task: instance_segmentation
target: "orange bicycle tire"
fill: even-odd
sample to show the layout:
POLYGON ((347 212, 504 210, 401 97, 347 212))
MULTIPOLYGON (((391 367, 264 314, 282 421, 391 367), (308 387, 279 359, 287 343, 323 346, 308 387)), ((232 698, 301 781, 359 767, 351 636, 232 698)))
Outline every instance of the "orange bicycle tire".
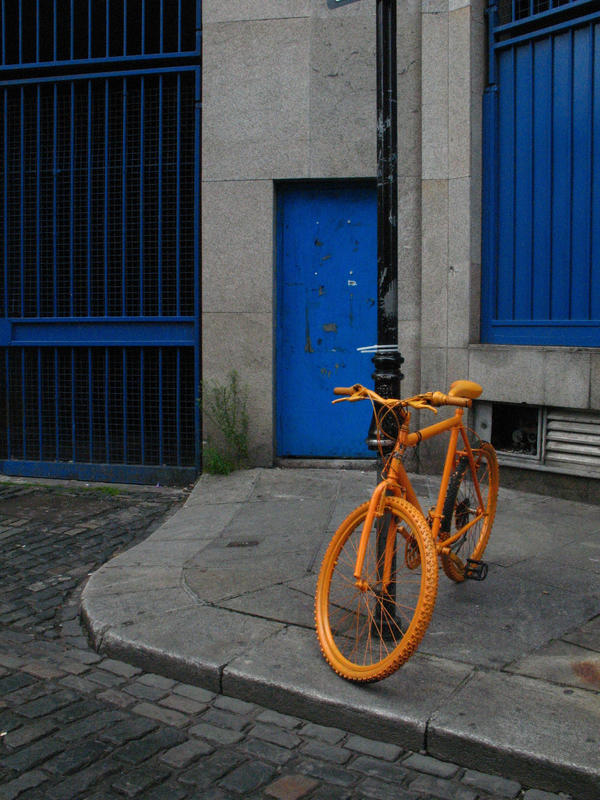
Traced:
POLYGON ((354 510, 342 523, 334 535, 325 554, 318 579, 315 600, 315 617, 317 633, 323 655, 334 671, 348 680, 358 682, 374 682, 389 676, 413 654, 425 634, 433 612, 437 591, 438 576, 437 555, 429 527, 420 512, 405 499, 386 497, 383 508, 391 523, 386 535, 386 552, 393 555, 390 583, 383 590, 383 580, 379 580, 384 556, 376 557, 377 537, 382 535, 374 525, 371 531, 363 571, 364 580, 368 587, 359 588, 353 576, 357 548, 369 504, 365 503, 354 510))
MULTIPOLYGON (((486 442, 481 442, 480 446, 472 449, 477 467, 478 480, 486 509, 486 517, 475 525, 460 539, 451 545, 451 554, 441 554, 441 565, 447 577, 456 582, 464 582, 466 559, 481 560, 489 540, 496 510, 499 481, 499 472, 496 454, 492 445, 486 442)), ((440 530, 440 537, 442 541, 467 522, 469 511, 478 506, 467 455, 462 456, 450 480, 447 491, 443 509, 443 518, 440 530)))

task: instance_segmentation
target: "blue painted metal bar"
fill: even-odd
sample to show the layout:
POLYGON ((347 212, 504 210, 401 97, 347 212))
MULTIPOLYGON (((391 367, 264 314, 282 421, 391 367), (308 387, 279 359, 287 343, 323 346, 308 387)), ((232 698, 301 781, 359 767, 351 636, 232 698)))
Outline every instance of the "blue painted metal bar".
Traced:
POLYGON ((9 320, 0 331, 0 346, 46 346, 50 343, 56 346, 99 346, 105 344, 112 346, 193 346, 196 340, 195 321, 192 317, 171 317, 149 318, 127 317, 122 318, 112 317, 104 319, 96 317, 84 318, 51 318, 9 320))
POLYGON ((58 141, 58 88, 55 83, 53 94, 53 135, 52 158, 52 166, 53 176, 52 181, 53 203, 52 216, 53 222, 52 245, 53 254, 52 257, 52 263, 53 285, 52 289, 53 299, 53 311, 55 317, 58 313, 57 303, 58 301, 58 288, 57 271, 58 267, 57 248, 57 237, 58 233, 57 228, 57 192, 58 170, 58 155, 57 151, 58 141))
POLYGON ((145 48, 146 40, 146 13, 145 0, 141 0, 141 54, 144 55, 146 54, 145 48))
POLYGON ((531 320, 527 318, 496 319, 493 324, 502 327, 517 327, 526 324, 535 327, 564 328, 564 327, 587 328, 593 329, 598 327, 597 321, 588 319, 576 319, 569 317, 550 320, 531 320))
POLYGON ((498 157, 496 136, 498 112, 498 93, 496 85, 485 89, 483 101, 483 213, 483 262, 485 267, 482 271, 482 298, 481 335, 482 341, 488 341, 490 337, 489 323, 496 316, 497 305, 495 275, 498 258, 497 246, 498 240, 498 184, 496 166, 498 157))
POLYGON ((572 87, 573 83, 572 66, 572 37, 570 31, 554 37, 553 87, 553 129, 552 194, 553 198, 552 231, 552 262, 551 319, 569 319, 571 246, 572 156, 572 87), (562 270, 556 267, 563 265, 562 270))
POLYGON ((128 451, 128 396, 127 377, 128 373, 127 368, 127 349, 125 346, 122 350, 122 382, 123 386, 122 399, 122 415, 123 437, 123 460, 126 464, 129 462, 128 451))
POLYGON ((157 257, 158 261, 157 288, 157 312, 159 316, 163 313, 163 265, 162 261, 163 257, 163 77, 162 74, 159 78, 158 140, 158 185, 157 189, 158 199, 157 228, 157 257))
POLYGON ((176 461, 177 465, 181 465, 182 460, 181 455, 181 438, 182 434, 181 423, 181 349, 177 347, 176 364, 176 447, 176 461))
MULTIPOLYGON (((19 79, 8 79, 4 80, 0 79, 0 86, 4 86, 8 87, 12 86, 21 87, 31 84, 58 83, 65 81, 80 81, 96 79, 111 78, 115 78, 115 73, 105 70, 96 72, 87 72, 83 74, 56 75, 56 76, 41 75, 36 77, 23 77, 19 79)), ((127 70, 127 76, 147 76, 176 73, 195 73, 198 69, 197 65, 181 64, 180 65, 127 70)), ((105 64, 106 60, 101 61, 105 64)))
MULTIPOLYGON (((24 98, 24 89, 22 88, 20 94, 20 199, 20 230, 23 231, 25 222, 24 211, 25 187, 25 124, 24 109, 25 105, 24 98)), ((24 273, 24 257, 25 237, 20 235, 20 301, 21 315, 25 316, 25 307, 24 302, 25 298, 24 273)))
POLYGON ((4 352, 5 366, 5 393, 6 401, 5 405, 6 411, 6 425, 7 455, 8 460, 12 457, 12 437, 11 414, 11 393, 12 389, 11 384, 11 380, 9 364, 9 352, 6 348, 4 352))
POLYGON ((128 91, 127 78, 123 77, 123 84, 122 115, 122 162, 121 179, 122 183, 121 200, 121 314, 126 315, 127 310, 126 303, 127 271, 127 232, 128 226, 127 203, 127 160, 128 156, 127 143, 127 128, 128 120, 127 111, 128 91))
POLYGON ((140 420, 140 444, 141 456, 140 460, 141 464, 145 464, 145 434, 146 430, 145 419, 145 353, 143 346, 140 350, 140 364, 139 387, 139 400, 140 420))
POLYGON ((145 222, 144 218, 145 210, 144 184, 145 150, 145 128, 144 123, 145 101, 145 80, 142 76, 140 83, 140 121, 139 144, 139 163, 140 167, 139 182, 139 312, 140 316, 144 314, 144 246, 145 222))
MULTIPOLYGON (((200 274, 200 240, 201 170, 201 70, 197 69, 195 80, 195 126, 194 149, 194 287, 195 350, 194 367, 194 398, 200 397, 201 371, 202 367, 201 358, 201 297, 200 274)), ((200 403, 195 403, 194 407, 195 451, 195 463, 198 469, 201 470, 202 458, 201 423, 200 403)))
POLYGON ((1 63, 3 67, 6 63, 6 28, 5 21, 6 15, 5 4, 6 0, 2 0, 2 4, 1 37, 1 50, 2 54, 1 63))
POLYGON ((105 54, 106 58, 110 58, 110 0, 106 0, 105 33, 105 54))
POLYGON ((94 460, 93 426, 94 405, 93 384, 93 376, 92 349, 90 346, 88 349, 88 424, 89 428, 88 433, 89 448, 88 457, 90 461, 94 460))
POLYGON ((74 6, 75 0, 71 0, 70 5, 70 27, 69 48, 70 60, 73 60, 75 55, 74 44, 75 21, 74 12, 74 6))
POLYGON ((196 52, 201 53, 202 31, 201 23, 202 17, 202 0, 196 0, 196 35, 195 40, 196 48, 196 52))
MULTIPOLYGON (((44 456, 43 449, 43 432, 44 428, 43 423, 43 388, 45 387, 45 383, 43 379, 42 364, 42 350, 38 346, 37 351, 37 413, 38 417, 37 421, 38 435, 38 453, 37 458, 41 460, 44 456)), ((25 409, 24 417, 26 418, 27 414, 25 409)))
POLYGON ((69 167, 70 171, 69 182, 69 238, 70 242, 69 253, 69 310, 70 316, 74 316, 75 251, 74 245, 75 241, 75 86, 72 82, 70 89, 70 98, 69 141, 70 145, 69 160, 69 167))
POLYGON ((589 280, 591 249, 591 216, 592 172, 590 168, 592 156, 592 110, 593 62, 592 54, 593 38, 593 30, 590 26, 574 30, 572 42, 573 50, 572 58, 573 74, 571 120, 571 131, 573 152, 570 223, 571 227, 571 287, 569 316, 573 318, 588 317, 590 304, 589 292, 581 289, 589 286, 589 280))
MULTIPOLYGON (((592 319, 600 319, 600 80, 594 80, 592 102, 593 113, 592 128, 592 174, 594 178, 594 183, 592 188, 591 217, 592 240, 591 245, 589 296, 590 296, 590 315, 592 319)), ((600 26, 594 26, 594 46, 593 63, 594 75, 600 75, 600 26)))
POLYGON ((496 293, 497 303, 494 316, 512 317, 514 292, 514 219, 515 215, 514 202, 515 158, 515 118, 514 111, 515 73, 513 52, 503 54, 498 64, 499 82, 503 89, 498 98, 498 174, 503 176, 498 185, 498 226, 503 232, 497 243, 497 252, 496 293))
POLYGON ((35 243, 36 251, 36 312, 39 316, 41 312, 41 216, 40 212, 41 200, 41 131, 42 127, 41 110, 41 87, 38 85, 36 95, 36 162, 37 166, 36 175, 36 239, 35 243))
POLYGON ((87 223, 86 227, 87 239, 86 255, 87 279, 86 287, 87 303, 87 315, 90 316, 92 312, 91 283, 91 263, 92 241, 92 168, 93 164, 92 141, 92 110, 93 96, 92 81, 88 80, 88 95, 87 100, 88 104, 87 135, 87 176, 87 223))
POLYGON ((75 463, 77 460, 77 447, 76 424, 76 393, 75 348, 71 347, 70 353, 71 369, 71 460, 75 463))
POLYGON ((548 122, 552 116, 552 48, 550 39, 542 39, 532 43, 534 55, 533 70, 533 102, 532 111, 533 143, 532 162, 534 190, 532 228, 535 233, 533 238, 532 269, 532 318, 550 319, 550 297, 552 250, 551 231, 548 222, 552 213, 551 167, 552 159, 552 130, 548 122))
POLYGON ((54 347, 54 405, 55 427, 55 460, 60 460, 60 434, 61 430, 60 421, 60 410, 59 387, 59 375, 58 352, 58 348, 54 347))
MULTIPOLYGON (((128 65, 138 63, 159 64, 161 66, 147 67, 147 71, 162 72, 175 71, 187 68, 192 70, 199 54, 195 49, 181 53, 152 53, 143 55, 116 56, 66 60, 31 62, 27 62, 22 66, 15 64, 0 64, 0 74, 13 72, 16 68, 26 75, 35 71, 36 76, 40 69, 49 69, 63 68, 70 71, 72 67, 97 67, 98 71, 91 73, 99 76, 115 74, 105 70, 106 65, 123 65, 129 73, 128 65), (178 66, 172 66, 177 62, 181 62, 178 66), (169 63, 164 63, 167 59, 169 63)), ((14 83, 19 84, 26 81, 37 82, 43 78, 23 76, 23 80, 15 79, 14 83)), ((49 80, 56 80, 65 79, 65 76, 56 76, 56 78, 49 78, 49 80)), ((136 71, 134 66, 131 70, 136 71)))
POLYGON ((123 18, 122 27, 123 31, 122 50, 123 56, 127 57, 128 47, 127 41, 128 33, 128 0, 123 0, 123 18))
POLYGON ((109 423, 110 419, 110 375, 109 352, 108 346, 104 350, 104 435, 104 451, 105 455, 104 459, 106 462, 110 462, 110 427, 109 423))
POLYGON ((21 349, 21 394, 22 416, 22 450, 23 458, 27 458, 27 436, 26 413, 26 386, 25 379, 26 381, 25 358, 25 350, 21 349))
POLYGON ((178 31, 177 36, 178 46, 178 50, 181 51, 183 50, 183 30, 182 7, 182 0, 178 0, 178 31))
POLYGON ((163 4, 164 0, 159 0, 160 5, 159 12, 159 50, 161 54, 164 53, 164 6, 163 4))
POLYGON ((23 16, 22 11, 22 0, 18 0, 18 40, 19 38, 18 47, 18 60, 19 64, 23 64, 23 59, 22 44, 23 40, 22 19, 23 16))
POLYGON ((498 344, 508 344, 538 346, 556 346, 558 342, 568 342, 569 346, 576 347, 596 347, 598 340, 598 323, 578 326, 573 320, 555 321, 551 324, 540 322, 534 325, 528 321, 511 320, 507 322, 494 320, 490 325, 491 335, 489 341, 498 344))
POLYGON ((177 98, 176 125, 176 185, 175 256, 176 284, 176 311, 177 315, 181 315, 181 202, 181 183, 180 179, 181 171, 181 94, 182 90, 181 81, 181 75, 178 73, 176 83, 177 98))
POLYGON ((4 90, 3 95, 3 161, 4 165, 3 174, 3 205, 4 209, 3 220, 3 286, 4 290, 3 305, 4 317, 8 317, 9 309, 8 300, 9 296, 8 285, 8 217, 7 213, 8 203, 8 90, 4 90))
POLYGON ((23 458, 0 461, 0 472, 6 475, 95 482, 100 481, 123 483, 170 486, 186 485, 193 481, 197 474, 195 467, 171 467, 136 464, 115 464, 80 462, 75 464, 63 461, 59 462, 37 461, 23 458))
POLYGON ((109 83, 108 79, 105 79, 104 106, 104 170, 103 225, 103 296, 104 316, 108 316, 109 310, 108 290, 109 286, 109 222, 110 174, 110 135, 109 118, 110 106, 109 83))
POLYGON ((515 49, 514 69, 515 73, 515 94, 518 99, 519 110, 514 115, 514 135, 516 144, 514 156, 514 232, 513 283, 513 302, 514 316, 518 318, 530 318, 532 306, 532 281, 531 268, 533 249, 532 223, 533 207, 533 190, 532 155, 534 151, 532 118, 533 98, 532 69, 533 54, 532 43, 515 49))
POLYGON ((163 417, 163 397, 165 388, 163 384, 163 348, 159 346, 158 351, 158 426, 159 424, 158 438, 159 456, 158 461, 159 465, 164 463, 164 431, 163 426, 164 422, 163 417))
POLYGON ((57 9, 56 0, 53 0, 53 60, 57 61, 58 50, 57 35, 58 30, 57 17, 57 9))

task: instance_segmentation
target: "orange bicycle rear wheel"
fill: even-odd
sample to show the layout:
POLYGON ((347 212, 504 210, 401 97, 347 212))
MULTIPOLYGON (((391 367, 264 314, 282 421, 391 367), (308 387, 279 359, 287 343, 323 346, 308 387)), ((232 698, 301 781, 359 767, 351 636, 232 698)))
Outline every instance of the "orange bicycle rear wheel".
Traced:
POLYGON ((436 551, 428 525, 419 511, 404 499, 389 497, 384 502, 385 515, 374 523, 370 531, 361 579, 357 581, 354 576, 358 548, 369 504, 365 503, 353 511, 340 526, 331 541, 323 560, 317 584, 315 603, 316 629, 323 655, 335 672, 348 680, 360 682, 373 682, 389 676, 411 656, 424 636, 432 615, 437 592, 438 572, 436 551))
POLYGON ((449 483, 443 509, 443 517, 440 529, 440 539, 449 538, 470 522, 477 514, 484 514, 466 533, 450 546, 450 554, 441 554, 441 562, 445 574, 455 582, 463 582, 466 577, 467 559, 481 560, 489 539, 496 510, 499 481, 499 472, 496 454, 492 445, 486 442, 481 442, 480 446, 473 449, 477 477, 483 502, 483 509, 479 508, 479 502, 467 455, 461 457, 449 483))

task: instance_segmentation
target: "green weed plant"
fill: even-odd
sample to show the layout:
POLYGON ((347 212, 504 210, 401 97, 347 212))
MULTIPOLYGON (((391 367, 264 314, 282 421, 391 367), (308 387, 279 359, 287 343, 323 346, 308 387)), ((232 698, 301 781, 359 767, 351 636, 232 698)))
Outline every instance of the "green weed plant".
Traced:
POLYGON ((217 440, 208 440, 203 449, 203 471, 213 474, 225 475, 244 466, 248 459, 248 441, 249 419, 247 409, 248 388, 241 383, 237 370, 232 370, 224 383, 215 380, 203 382, 201 400, 204 414, 218 432, 217 440))

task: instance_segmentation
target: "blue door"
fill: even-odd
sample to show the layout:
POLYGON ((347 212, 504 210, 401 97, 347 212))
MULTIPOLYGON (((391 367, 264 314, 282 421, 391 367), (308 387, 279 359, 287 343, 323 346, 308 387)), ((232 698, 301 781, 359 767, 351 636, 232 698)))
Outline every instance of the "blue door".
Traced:
POLYGON ((282 186, 278 194, 277 349, 277 450, 279 456, 302 457, 369 457, 373 455, 365 445, 372 410, 367 403, 331 405, 333 388, 358 382, 371 385, 372 363, 368 357, 357 352, 358 347, 376 343, 377 215, 377 200, 375 183, 299 183, 282 186))

